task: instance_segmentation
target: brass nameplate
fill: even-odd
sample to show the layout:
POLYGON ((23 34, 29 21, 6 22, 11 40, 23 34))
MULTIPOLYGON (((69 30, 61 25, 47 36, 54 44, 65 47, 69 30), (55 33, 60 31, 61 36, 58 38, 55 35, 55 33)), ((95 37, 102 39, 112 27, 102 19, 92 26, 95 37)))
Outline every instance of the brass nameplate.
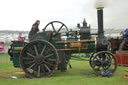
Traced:
POLYGON ((82 43, 78 42, 71 42, 70 45, 70 47, 81 47, 82 45, 82 43))
POLYGON ((22 50, 24 48, 22 47, 15 47, 14 50, 22 50))

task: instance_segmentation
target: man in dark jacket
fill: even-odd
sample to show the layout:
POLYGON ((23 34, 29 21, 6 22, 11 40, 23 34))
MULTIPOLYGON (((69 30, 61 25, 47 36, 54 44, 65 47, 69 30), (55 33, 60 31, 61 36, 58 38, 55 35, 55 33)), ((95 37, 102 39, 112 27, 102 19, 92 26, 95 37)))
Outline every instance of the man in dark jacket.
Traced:
POLYGON ((36 21, 32 26, 31 31, 29 33, 29 40, 31 40, 32 36, 38 33, 39 32, 39 28, 38 27, 40 23, 39 19, 38 21, 37 19, 36 21))

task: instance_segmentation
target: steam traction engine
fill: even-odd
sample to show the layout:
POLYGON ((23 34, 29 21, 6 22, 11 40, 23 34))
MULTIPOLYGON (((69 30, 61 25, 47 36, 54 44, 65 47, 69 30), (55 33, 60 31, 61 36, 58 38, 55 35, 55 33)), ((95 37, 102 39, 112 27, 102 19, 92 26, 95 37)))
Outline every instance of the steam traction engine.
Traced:
POLYGON ((108 51, 107 50, 109 42, 107 41, 105 35, 104 37, 103 22, 103 12, 102 7, 98 7, 100 8, 97 8, 98 16, 98 33, 96 34, 91 34, 90 31, 90 26, 87 26, 87 24, 85 20, 84 20, 82 28, 78 23, 78 25, 79 31, 75 31, 71 30, 70 31, 64 23, 58 21, 54 21, 47 24, 43 30, 43 32, 40 32, 32 37, 29 42, 19 41, 12 41, 11 48, 9 49, 9 53, 11 57, 11 61, 12 60, 15 67, 21 67, 27 76, 32 77, 40 78, 41 77, 46 77, 52 75, 53 72, 57 69, 62 71, 66 71, 68 62, 70 60, 73 53, 88 53, 92 54, 90 57, 90 65, 94 71, 97 75, 101 75, 101 72, 105 70, 109 70, 109 69, 114 73, 117 67, 117 62, 114 56, 108 51), (55 26, 55 24, 60 24, 60 28, 58 30, 55 26), (50 25, 52 29, 49 30, 48 28, 50 25), (93 36, 91 35, 97 35, 97 37, 93 36))

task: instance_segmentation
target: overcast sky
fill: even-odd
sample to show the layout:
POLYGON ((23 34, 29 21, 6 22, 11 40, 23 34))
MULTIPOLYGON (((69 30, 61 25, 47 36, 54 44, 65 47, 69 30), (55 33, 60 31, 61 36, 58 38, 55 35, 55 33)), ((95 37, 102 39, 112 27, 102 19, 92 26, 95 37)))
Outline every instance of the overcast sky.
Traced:
MULTIPOLYGON (((87 22, 90 24, 92 28, 97 28, 97 10, 95 9, 96 3, 95 5, 96 0, 0 0, 0 30, 28 30, 28 31, 30 30, 32 25, 35 21, 35 20, 39 19, 41 22, 40 27, 40 31, 48 22, 56 20, 64 22, 69 28, 75 27, 78 22, 82 22, 83 18, 86 18, 87 22)), ((128 0, 102 0, 105 6, 104 11, 104 27, 107 28, 111 28, 120 29, 118 28, 124 29, 128 27, 128 0)))

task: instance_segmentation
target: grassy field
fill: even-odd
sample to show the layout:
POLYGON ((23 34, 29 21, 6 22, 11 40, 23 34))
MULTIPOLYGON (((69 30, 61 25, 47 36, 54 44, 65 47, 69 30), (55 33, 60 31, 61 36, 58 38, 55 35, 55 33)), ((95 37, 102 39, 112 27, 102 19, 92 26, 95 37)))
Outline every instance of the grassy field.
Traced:
POLYGON ((50 77, 38 79, 31 79, 25 78, 24 74, 16 74, 16 72, 18 72, 23 71, 19 68, 14 68, 12 63, 9 59, 9 56, 6 54, 0 54, 0 85, 128 85, 128 79, 125 79, 123 76, 126 74, 125 70, 128 69, 128 67, 120 66, 118 66, 118 68, 113 77, 109 78, 98 76, 95 75, 95 74, 89 65, 89 62, 85 61, 77 61, 71 60, 71 63, 73 68, 71 69, 68 68, 67 72, 60 72, 58 71, 56 72, 50 77), (15 76, 17 77, 17 79, 13 79, 10 77, 15 76))

